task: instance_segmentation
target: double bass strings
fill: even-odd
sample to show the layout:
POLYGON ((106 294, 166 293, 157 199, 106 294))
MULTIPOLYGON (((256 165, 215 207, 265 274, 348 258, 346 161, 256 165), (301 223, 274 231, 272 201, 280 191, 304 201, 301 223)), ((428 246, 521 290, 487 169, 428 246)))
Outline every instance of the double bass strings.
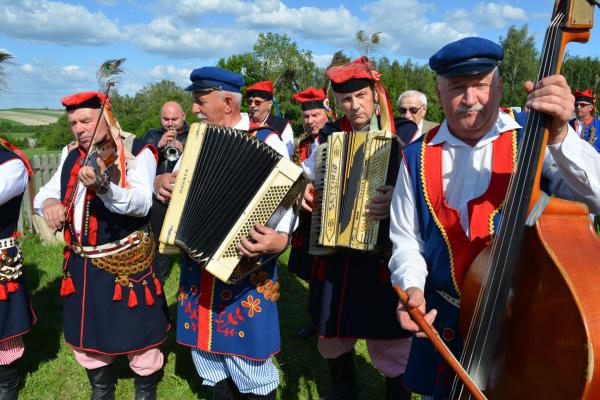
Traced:
MULTIPOLYGON (((514 236, 517 224, 522 224, 523 218, 518 218, 524 206, 523 201, 527 200, 527 207, 530 201, 521 196, 515 201, 516 194, 523 191, 528 182, 530 176, 536 172, 531 169, 537 166, 537 157, 524 158, 523 154, 530 154, 537 149, 537 155, 541 153, 541 146, 544 130, 533 128, 542 125, 546 116, 538 112, 532 111, 525 130, 526 135, 523 139, 523 145, 519 152, 518 165, 524 163, 523 168, 518 167, 520 173, 516 178, 513 174, 510 181, 506 204, 507 208, 503 214, 499 237, 492 245, 492 255, 499 255, 498 251, 520 243, 515 243, 514 236)), ((482 348, 489 336, 492 325, 484 313, 488 311, 488 315, 494 315, 499 301, 501 286, 496 282, 502 282, 504 276, 507 271, 507 259, 498 260, 492 256, 492 260, 503 263, 495 268, 490 268, 487 273, 492 275, 486 278, 477 299, 475 311, 465 343, 465 349, 462 359, 462 363, 467 369, 472 370, 474 365, 478 369, 482 361, 482 353, 475 353, 475 346, 472 342, 483 341, 482 348), (490 303, 489 297, 493 297, 491 310, 486 310, 490 303), (491 292, 494 282, 496 287, 495 292, 491 292), (483 328, 486 334, 482 335, 483 328), (474 357, 479 357, 475 362, 474 357)), ((558 58, 556 42, 559 31, 558 26, 564 19, 563 13, 559 12, 546 32, 546 38, 544 42, 543 57, 538 76, 538 81, 544 77, 549 76, 553 65, 552 61, 558 58), (548 50, 549 44, 554 44, 549 52, 548 50)), ((459 383, 456 379, 452 388, 454 394, 459 383)), ((479 382, 480 387, 486 382, 479 382)))

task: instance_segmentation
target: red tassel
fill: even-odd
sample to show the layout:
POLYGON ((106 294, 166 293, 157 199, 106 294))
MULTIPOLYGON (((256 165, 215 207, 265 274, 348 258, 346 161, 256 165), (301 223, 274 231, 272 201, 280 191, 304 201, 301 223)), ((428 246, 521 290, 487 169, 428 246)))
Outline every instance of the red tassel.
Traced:
POLYGON ((147 284, 145 280, 144 282, 145 298, 147 306, 151 306, 155 304, 155 302, 149 289, 147 284))
POLYGON ((112 301, 121 301, 122 299, 122 287, 118 279, 116 279, 115 284, 114 292, 112 301))
POLYGON ((138 303, 137 296, 134 290, 133 289, 133 285, 130 285, 130 289, 128 302, 128 306, 129 308, 133 308, 137 307, 138 303))
POLYGON ((18 289, 19 287, 19 283, 15 281, 8 281, 7 284, 7 289, 8 293, 15 293, 18 289))
POLYGON ((155 274, 153 274, 153 279, 155 287, 156 294, 157 296, 161 296, 163 293, 162 285, 161 284, 159 280, 155 274))
POLYGON ((73 282, 70 274, 67 274, 62 280, 61 285, 60 292, 60 296, 65 297, 75 293, 75 290, 73 282))
POLYGON ((5 285, 0 284, 0 300, 3 301, 7 300, 8 296, 7 297, 6 289, 5 285))

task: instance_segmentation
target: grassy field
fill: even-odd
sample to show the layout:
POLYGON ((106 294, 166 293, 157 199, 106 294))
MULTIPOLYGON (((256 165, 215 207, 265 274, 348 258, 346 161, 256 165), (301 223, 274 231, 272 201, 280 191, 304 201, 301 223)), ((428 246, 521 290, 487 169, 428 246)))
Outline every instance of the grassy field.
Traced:
POLYGON ((7 110, 0 110, 0 118, 12 122, 16 122, 27 125, 47 125, 56 121, 61 115, 59 112, 50 110, 40 110, 18 109, 9 109, 7 110))
MULTIPOLYGON (((30 333, 25 336, 26 349, 22 365, 27 374, 25 384, 19 397, 23 399, 89 399, 90 391, 85 371, 75 361, 69 346, 65 343, 62 334, 62 308, 59 293, 61 273, 62 250, 59 246, 50 247, 41 245, 37 239, 27 237, 22 248, 26 257, 25 268, 34 307, 38 317, 38 323, 30 333)), ((275 358, 280 369, 282 382, 278 392, 278 399, 317 399, 328 390, 328 375, 326 363, 321 358, 316 348, 316 338, 298 339, 293 334, 307 322, 306 306, 308 291, 305 283, 292 276, 282 266, 281 297, 278 302, 281 324, 282 350, 275 358)), ((158 399, 211 399, 211 392, 203 388, 192 364, 189 349, 175 343, 173 330, 162 349, 166 356, 164 376, 158 387, 158 399)), ((383 399, 383 377, 371 366, 364 342, 358 344, 357 368, 360 377, 361 399, 383 399)), ((134 393, 132 376, 124 356, 116 360, 118 381, 117 390, 117 399, 132 399, 134 393)), ((175 296, 177 291, 178 269, 176 264, 165 286, 172 320, 176 315, 175 296)), ((284 254, 282 264, 288 260, 284 254)))

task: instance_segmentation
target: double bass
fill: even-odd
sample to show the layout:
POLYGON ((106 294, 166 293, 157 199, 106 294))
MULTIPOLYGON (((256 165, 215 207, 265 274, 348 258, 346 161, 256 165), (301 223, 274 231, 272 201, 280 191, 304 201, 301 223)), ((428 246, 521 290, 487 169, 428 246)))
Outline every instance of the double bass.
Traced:
MULTIPOLYGON (((588 208, 584 204, 547 196, 540 188, 540 179, 548 135, 549 120, 546 115, 532 110, 528 116, 516 167, 512 174, 506 198, 499 232, 490 245, 473 262, 462 285, 460 330, 465 340, 460 363, 456 360, 415 308, 409 312, 457 374, 452 391, 451 399, 600 399, 600 265, 600 242, 591 221, 588 208)), ((566 44, 570 42, 588 42, 593 23, 594 0, 557 0, 555 4, 551 23, 547 30, 542 51, 538 80, 559 73, 566 44)), ((396 287, 402 300, 406 303, 406 294, 396 287)))

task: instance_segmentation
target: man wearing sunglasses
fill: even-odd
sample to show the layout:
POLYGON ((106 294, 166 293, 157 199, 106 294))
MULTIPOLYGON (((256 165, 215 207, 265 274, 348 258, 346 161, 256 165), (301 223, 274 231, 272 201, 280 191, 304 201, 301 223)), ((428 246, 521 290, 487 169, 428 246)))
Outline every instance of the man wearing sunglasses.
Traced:
POLYGON ((576 90, 575 93, 575 111, 576 117, 570 121, 570 125, 574 128, 578 135, 584 140, 590 143, 596 150, 600 152, 600 140, 598 140, 598 136, 600 127, 600 120, 594 116, 594 111, 596 99, 591 89, 588 89, 584 91, 576 90))
POLYGON ((402 93, 399 97, 397 102, 400 117, 414 122, 418 126, 417 137, 438 125, 437 123, 425 120, 425 115, 427 111, 427 99, 424 94, 416 90, 409 90, 402 93))
POLYGON ((294 149, 294 135, 289 121, 285 118, 275 116, 270 113, 274 103, 273 90, 273 85, 272 81, 262 81, 250 86, 246 89, 246 99, 248 107, 248 114, 250 119, 251 127, 266 125, 277 132, 286 146, 290 159, 293 155, 294 149))

